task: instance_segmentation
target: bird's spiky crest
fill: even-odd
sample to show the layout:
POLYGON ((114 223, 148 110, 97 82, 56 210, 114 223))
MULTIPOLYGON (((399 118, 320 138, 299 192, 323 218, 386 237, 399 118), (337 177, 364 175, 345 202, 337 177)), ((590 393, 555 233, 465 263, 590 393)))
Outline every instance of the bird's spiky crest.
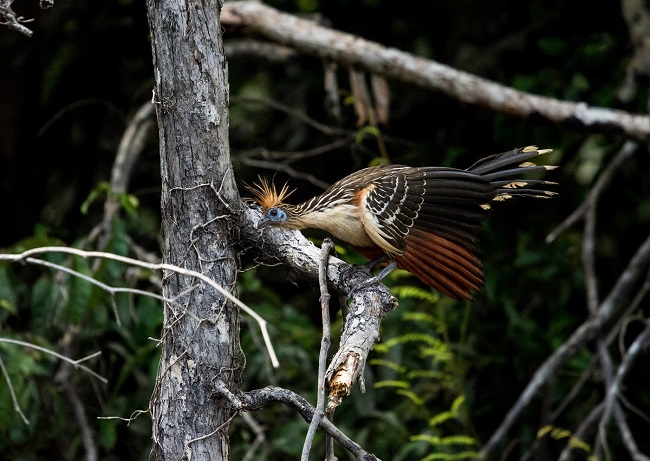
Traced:
POLYGON ((272 182, 270 183, 264 178, 258 176, 258 183, 253 183, 253 186, 245 186, 255 195, 255 200, 263 209, 265 211, 271 208, 277 207, 282 204, 284 200, 296 190, 289 190, 288 182, 283 185, 278 193, 276 186, 272 182))

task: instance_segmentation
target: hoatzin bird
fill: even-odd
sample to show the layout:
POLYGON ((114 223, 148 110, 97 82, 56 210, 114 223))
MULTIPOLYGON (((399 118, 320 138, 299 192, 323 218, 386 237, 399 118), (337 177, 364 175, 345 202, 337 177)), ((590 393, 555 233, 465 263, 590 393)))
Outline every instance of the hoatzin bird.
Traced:
POLYGON ((479 290, 484 281, 483 269, 478 255, 476 235, 482 221, 486 219, 491 202, 504 200, 516 196, 547 198, 554 196, 554 192, 525 186, 556 184, 548 181, 520 179, 520 174, 553 169, 557 167, 536 165, 528 160, 551 151, 531 146, 483 158, 466 170, 444 167, 411 167, 400 165, 381 165, 362 169, 338 181, 322 194, 297 205, 288 204, 283 201, 291 194, 286 184, 279 190, 262 179, 256 189, 251 188, 263 210, 263 216, 256 227, 276 226, 288 229, 319 228, 352 245, 369 259, 381 258, 390 262, 382 276, 395 267, 403 269, 418 277, 421 281, 452 298, 471 300, 473 291, 479 290))

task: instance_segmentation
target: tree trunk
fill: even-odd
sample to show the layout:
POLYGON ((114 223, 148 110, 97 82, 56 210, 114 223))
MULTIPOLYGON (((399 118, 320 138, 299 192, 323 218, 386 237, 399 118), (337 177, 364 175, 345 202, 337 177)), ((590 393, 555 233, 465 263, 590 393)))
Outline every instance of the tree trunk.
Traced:
MULTIPOLYGON (((227 64, 224 56, 219 17, 221 4, 216 0, 186 3, 167 0, 147 0, 155 76, 154 98, 159 128, 162 182, 162 229, 164 262, 201 272, 227 289, 234 290, 238 265, 237 255, 232 244, 232 210, 238 209, 239 199, 230 162, 228 140, 228 101, 227 64)), ((239 314, 237 309, 214 290, 198 281, 173 273, 165 273, 163 280, 163 295, 174 302, 165 303, 165 317, 161 343, 162 352, 156 384, 150 405, 153 427, 152 460, 226 460, 229 455, 228 424, 232 409, 227 402, 214 400, 214 383, 221 379, 229 389, 238 388, 243 361, 239 340, 239 314)))

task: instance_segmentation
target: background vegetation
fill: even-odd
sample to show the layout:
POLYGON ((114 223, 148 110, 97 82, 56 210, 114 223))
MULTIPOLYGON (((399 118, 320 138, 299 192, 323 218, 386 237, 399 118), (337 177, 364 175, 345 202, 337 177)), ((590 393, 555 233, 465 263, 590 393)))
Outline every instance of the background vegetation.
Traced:
MULTIPOLYGON (((571 227, 548 245, 544 237, 584 200, 586 192, 625 140, 615 134, 589 133, 535 119, 519 119, 472 106, 404 83, 390 82, 392 97, 389 126, 380 128, 391 162, 466 167, 482 156, 530 144, 554 148, 550 162, 562 166, 548 177, 561 183, 560 196, 550 201, 512 201, 496 208, 484 231, 481 245, 487 276, 486 286, 473 303, 457 303, 421 286, 412 276, 396 273, 389 281, 401 303, 382 323, 383 332, 366 375, 367 393, 355 392, 336 413, 336 424, 356 441, 384 460, 470 458, 491 435, 539 365, 588 317, 581 258, 582 226, 571 227)), ((0 250, 10 254, 35 246, 68 245, 139 257, 159 254, 159 167, 157 139, 152 135, 137 165, 128 195, 120 197, 124 212, 113 220, 107 242, 88 234, 101 221, 110 169, 128 118, 151 97, 152 65, 144 5, 133 1, 74 2, 58 0, 52 10, 40 11, 34 2, 23 0, 12 6, 21 16, 34 17, 32 39, 0 28, 0 215, 6 219, 0 230, 0 250)), ((150 421, 146 413, 128 422, 97 417, 126 417, 148 406, 159 357, 154 338, 159 338, 163 312, 155 298, 122 294, 112 295, 75 277, 41 267, 0 264, 0 337, 26 340, 78 359, 99 350, 102 354, 86 364, 109 380, 107 385, 39 351, 0 342, 0 355, 29 425, 14 410, 7 380, 0 380, 0 459, 81 459, 84 455, 83 428, 96 438, 100 459, 147 459, 150 447, 150 421)), ((624 102, 618 97, 633 50, 618 1, 450 1, 420 2, 287 0, 266 2, 280 9, 306 15, 339 29, 537 94, 639 113, 647 112, 647 91, 643 88, 624 102)), ((323 108, 323 65, 318 59, 296 55, 280 60, 234 54, 230 60, 231 140, 235 173, 240 183, 253 181, 260 173, 296 187, 295 201, 320 193, 318 185, 267 166, 279 152, 302 152, 343 139, 311 128, 296 113, 352 131, 350 139, 318 155, 305 155, 291 166, 328 184, 378 160, 381 147, 372 132, 358 135, 346 71, 339 74, 344 104, 342 121, 333 121, 323 108), (268 101, 280 101, 295 112, 280 110, 268 101)), ((290 282, 279 268, 258 267, 251 252, 243 254, 239 296, 267 320, 282 366, 272 370, 254 324, 244 317, 242 344, 246 357, 243 390, 278 384, 315 401, 317 358, 320 336, 317 289, 290 282)), ((553 459, 603 395, 602 377, 592 372, 594 348, 585 348, 565 367, 509 435, 508 459, 553 459), (550 428, 545 422, 581 374, 586 382, 550 428)), ((650 158, 641 149, 620 168, 599 204, 596 258, 599 291, 605 295, 648 233, 650 218, 650 158)), ((307 426, 294 411, 276 405, 231 422, 232 459, 279 460, 298 458, 307 426), (263 435, 255 452, 250 450, 258 433, 263 435)), ((107 261, 97 263, 53 254, 47 258, 114 286, 128 286, 155 291, 158 275, 107 261)), ((627 418, 642 452, 648 453, 649 368, 638 365, 626 377, 627 418)), ((611 350, 626 349, 648 315, 647 300, 611 350)), ((613 460, 629 457, 616 434, 608 440, 613 460)), ((246 30, 226 29, 225 41, 246 37, 246 30)), ((579 459, 593 455, 588 443, 573 453, 579 459)), ((347 247, 338 252, 349 261, 362 261, 347 247)))

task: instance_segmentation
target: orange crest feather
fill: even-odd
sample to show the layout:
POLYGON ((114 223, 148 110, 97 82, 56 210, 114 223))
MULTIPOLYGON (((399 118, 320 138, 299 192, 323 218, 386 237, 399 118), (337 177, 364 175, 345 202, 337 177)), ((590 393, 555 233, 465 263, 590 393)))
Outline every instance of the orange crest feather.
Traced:
POLYGON ((284 199, 285 199, 295 191, 295 189, 290 191, 289 190, 288 182, 283 185, 279 192, 277 191, 276 187, 273 183, 269 183, 265 178, 258 176, 259 183, 253 183, 253 186, 245 186, 254 194, 256 202, 261 205, 264 211, 282 204, 284 199))

